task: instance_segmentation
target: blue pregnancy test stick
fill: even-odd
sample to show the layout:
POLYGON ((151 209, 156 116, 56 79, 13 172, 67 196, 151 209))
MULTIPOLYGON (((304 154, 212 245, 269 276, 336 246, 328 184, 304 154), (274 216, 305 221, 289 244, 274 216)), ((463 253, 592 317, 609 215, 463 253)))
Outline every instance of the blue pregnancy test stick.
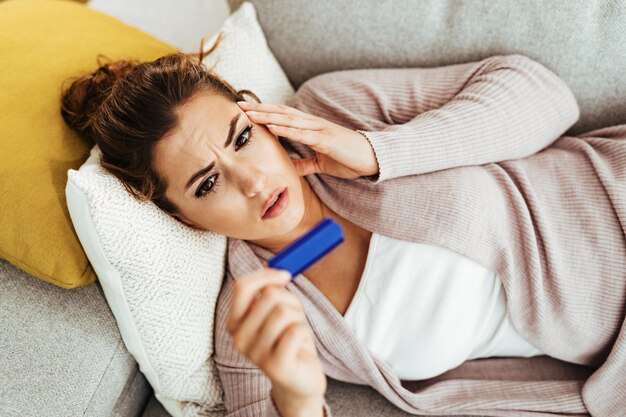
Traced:
POLYGON ((325 255, 342 242, 344 241, 342 230, 339 224, 329 217, 326 217, 305 234, 290 244, 277 254, 268 260, 268 266, 275 268, 284 269, 290 272, 293 278, 325 255))

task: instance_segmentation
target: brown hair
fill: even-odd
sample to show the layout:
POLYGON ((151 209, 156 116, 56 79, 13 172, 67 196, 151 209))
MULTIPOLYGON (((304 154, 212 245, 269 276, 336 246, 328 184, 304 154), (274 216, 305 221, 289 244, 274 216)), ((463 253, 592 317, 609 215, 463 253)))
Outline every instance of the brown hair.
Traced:
POLYGON ((202 60, 216 48, 221 38, 221 32, 214 46, 205 54, 202 38, 199 54, 172 53, 148 62, 139 62, 135 60, 121 60, 104 64, 100 62, 101 54, 97 58, 99 68, 91 74, 69 79, 73 84, 61 94, 61 114, 68 126, 75 131, 92 147, 97 144, 102 152, 101 165, 118 178, 131 195, 141 201, 152 201, 158 207, 171 215, 179 213, 179 208, 165 197, 166 181, 159 176, 153 167, 153 151, 155 144, 178 125, 177 109, 198 93, 204 91, 220 94, 233 101, 242 101, 247 93, 260 103, 257 96, 249 90, 236 90, 226 81, 203 64, 202 60))

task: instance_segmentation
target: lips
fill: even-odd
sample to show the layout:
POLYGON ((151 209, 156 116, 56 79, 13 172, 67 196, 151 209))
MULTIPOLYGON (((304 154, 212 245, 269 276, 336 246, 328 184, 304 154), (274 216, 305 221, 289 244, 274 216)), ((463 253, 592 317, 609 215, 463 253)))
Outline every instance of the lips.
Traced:
POLYGON ((273 204, 276 200, 279 195, 280 194, 285 191, 287 187, 282 187, 274 191, 274 192, 267 200, 263 206, 261 212, 261 217, 265 216, 264 215, 267 211, 273 204))

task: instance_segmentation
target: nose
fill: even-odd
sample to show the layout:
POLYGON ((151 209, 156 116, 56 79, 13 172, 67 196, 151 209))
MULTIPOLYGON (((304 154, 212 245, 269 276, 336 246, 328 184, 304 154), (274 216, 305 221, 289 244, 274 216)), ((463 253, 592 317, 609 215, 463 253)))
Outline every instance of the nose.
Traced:
POLYGON ((267 177, 263 171, 257 165, 253 164, 239 163, 236 168, 234 168, 231 174, 234 179, 237 186, 243 194, 249 197, 253 197, 264 190, 267 177))

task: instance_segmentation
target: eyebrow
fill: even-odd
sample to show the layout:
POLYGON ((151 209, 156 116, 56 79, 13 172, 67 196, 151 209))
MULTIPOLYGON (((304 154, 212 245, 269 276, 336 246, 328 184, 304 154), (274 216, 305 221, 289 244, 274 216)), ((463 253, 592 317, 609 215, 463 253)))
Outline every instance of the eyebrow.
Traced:
MULTIPOLYGON (((184 193, 194 184, 196 180, 204 175, 213 169, 215 162, 211 162, 209 165, 201 169, 194 174, 192 176, 188 181, 185 187, 184 193)), ((235 115, 231 121, 230 120, 230 125, 228 135, 224 144, 224 148, 228 147, 232 141, 234 137, 234 133, 241 114, 240 112, 239 114, 235 115)))

